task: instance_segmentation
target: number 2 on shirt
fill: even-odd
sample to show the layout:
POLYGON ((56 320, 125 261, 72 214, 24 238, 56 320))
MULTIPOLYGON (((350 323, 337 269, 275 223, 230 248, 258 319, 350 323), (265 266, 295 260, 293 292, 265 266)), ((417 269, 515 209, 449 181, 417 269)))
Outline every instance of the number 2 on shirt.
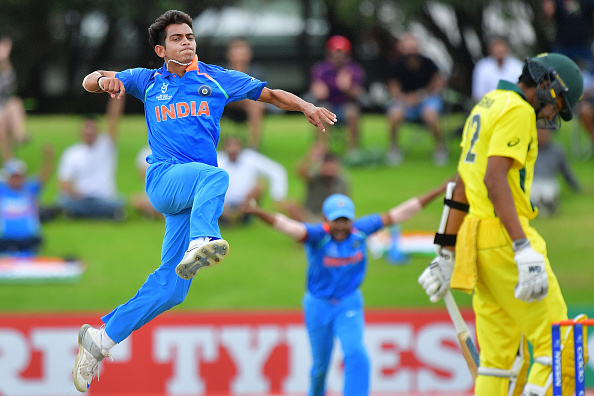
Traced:
POLYGON ((473 151, 474 147, 476 143, 479 139, 480 127, 481 129, 480 114, 475 114, 472 119, 470 126, 466 132, 467 136, 471 131, 475 131, 474 132, 470 141, 470 144, 465 156, 465 163, 474 163, 477 155, 473 151))

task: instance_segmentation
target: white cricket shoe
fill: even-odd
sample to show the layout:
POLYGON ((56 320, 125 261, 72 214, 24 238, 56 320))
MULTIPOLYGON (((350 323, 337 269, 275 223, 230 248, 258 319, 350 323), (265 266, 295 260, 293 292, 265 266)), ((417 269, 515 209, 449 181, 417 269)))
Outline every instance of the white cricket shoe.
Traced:
POLYGON ((99 363, 105 357, 111 357, 110 353, 106 349, 102 349, 101 344, 101 330, 86 324, 81 327, 78 336, 79 351, 75 361, 73 372, 73 381, 75 386, 78 391, 83 392, 87 391, 95 374, 98 374, 99 363))
POLYGON ((222 239, 214 240, 210 240, 210 238, 198 238, 198 239, 191 241, 182 261, 176 266, 176 273, 182 278, 188 280, 193 278, 202 267, 209 267, 219 264, 225 257, 229 250, 229 246, 228 242, 222 239))

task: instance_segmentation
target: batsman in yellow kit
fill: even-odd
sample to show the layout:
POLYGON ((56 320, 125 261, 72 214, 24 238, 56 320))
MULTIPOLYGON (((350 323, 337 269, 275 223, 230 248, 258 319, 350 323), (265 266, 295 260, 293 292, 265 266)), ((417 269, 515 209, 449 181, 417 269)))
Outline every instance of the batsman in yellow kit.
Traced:
POLYGON ((475 396, 505 396, 509 395, 542 396, 551 395, 551 322, 567 319, 567 307, 548 259, 545 241, 528 223, 539 213, 529 200, 538 148, 537 143, 537 128, 558 129, 562 120, 572 119, 572 109, 583 95, 583 78, 579 67, 565 55, 549 53, 527 59, 517 84, 501 80, 495 90, 485 95, 473 109, 465 123, 456 183, 451 200, 445 200, 450 209, 444 233, 436 235, 436 242, 443 249, 418 279, 433 303, 438 301, 450 287, 473 294, 477 336, 480 347, 480 365, 475 386, 475 396), (534 363, 530 366, 527 341, 533 346, 534 363))

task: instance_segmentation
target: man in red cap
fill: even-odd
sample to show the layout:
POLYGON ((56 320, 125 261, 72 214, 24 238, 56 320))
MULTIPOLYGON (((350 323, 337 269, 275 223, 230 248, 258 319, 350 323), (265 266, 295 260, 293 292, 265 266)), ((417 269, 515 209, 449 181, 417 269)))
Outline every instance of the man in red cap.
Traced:
MULTIPOLYGON (((348 131, 347 148, 350 154, 357 151, 359 144, 360 99, 364 93, 364 86, 365 74, 363 68, 351 58, 352 47, 350 42, 345 36, 335 35, 326 42, 326 59, 314 65, 311 72, 311 83, 310 90, 318 103, 322 103, 337 115, 338 121, 346 124, 348 131)), ((322 144, 327 144, 327 134, 318 134, 322 144)))

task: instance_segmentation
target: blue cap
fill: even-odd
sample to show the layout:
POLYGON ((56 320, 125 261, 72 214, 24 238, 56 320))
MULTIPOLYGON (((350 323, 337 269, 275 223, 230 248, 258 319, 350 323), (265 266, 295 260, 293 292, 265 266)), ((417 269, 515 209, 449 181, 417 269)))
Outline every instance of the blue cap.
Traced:
POLYGON ((8 176, 11 176, 17 174, 21 175, 25 175, 27 169, 27 165, 24 161, 19 159, 14 158, 9 160, 4 164, 4 170, 3 168, 4 173, 8 176))
POLYGON ((355 209, 353 201, 345 195, 341 194, 333 194, 324 201, 322 210, 324 215, 328 220, 332 221, 342 217, 346 218, 350 220, 355 220, 355 209))

